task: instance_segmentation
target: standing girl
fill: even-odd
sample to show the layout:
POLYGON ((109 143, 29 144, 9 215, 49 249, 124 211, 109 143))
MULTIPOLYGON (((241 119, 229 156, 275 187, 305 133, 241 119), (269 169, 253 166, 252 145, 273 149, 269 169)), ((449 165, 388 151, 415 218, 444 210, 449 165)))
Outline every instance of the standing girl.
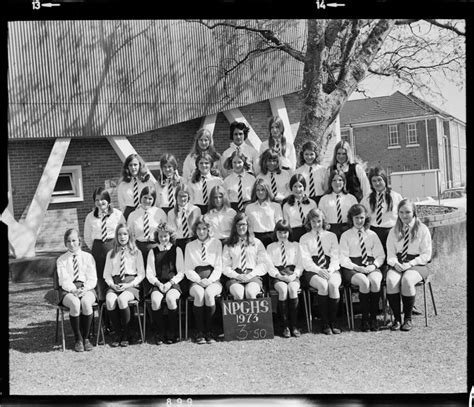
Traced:
POLYGON ((199 208, 191 203, 191 191, 189 187, 183 183, 177 186, 175 199, 177 205, 168 214, 168 222, 172 228, 176 231, 176 244, 184 252, 186 244, 192 239, 192 226, 199 216, 201 216, 201 212, 199 208))
POLYGON ((233 220, 236 214, 236 211, 230 207, 229 200, 226 191, 223 186, 216 185, 218 186, 213 187, 210 193, 210 197, 208 211, 204 216, 206 221, 210 226, 210 235, 215 238, 221 240, 221 242, 229 237, 233 220))
POLYGON ((347 224, 347 214, 350 207, 357 203, 357 199, 346 191, 346 181, 344 173, 334 170, 330 172, 329 183, 329 187, 325 195, 321 198, 318 206, 324 213, 327 220, 330 225, 330 231, 336 234, 338 241, 344 231, 346 231, 349 227, 347 224))
POLYGON ((294 146, 292 143, 288 143, 286 138, 284 135, 284 125, 282 120, 279 116, 274 116, 269 121, 269 138, 261 144, 260 151, 260 155, 268 149, 272 149, 276 151, 281 158, 281 164, 283 169, 294 171, 296 167, 296 155, 294 146))
POLYGON ((192 195, 192 202, 199 207, 203 215, 208 211, 209 198, 209 194, 212 188, 217 185, 223 185, 223 181, 220 177, 212 175, 210 171, 214 161, 209 153, 204 153, 196 158, 196 168, 189 184, 192 195))
POLYGON ((270 277, 270 287, 274 288, 278 294, 278 298, 277 313, 280 318, 282 329, 282 336, 288 338, 292 335, 296 337, 302 336, 297 326, 298 306, 298 292, 300 288, 300 283, 299 279, 302 273, 300 246, 297 242, 290 242, 288 239, 291 233, 291 228, 289 222, 285 220, 279 220, 275 227, 275 232, 277 241, 270 244, 267 248, 267 252, 271 262, 271 267, 267 270, 270 277), (289 325, 288 322, 288 313, 289 315, 289 325))
POLYGON ((346 188, 349 193, 356 197, 357 201, 360 202, 362 198, 370 193, 370 184, 366 174, 361 164, 356 161, 349 143, 346 141, 341 141, 336 144, 334 151, 333 158, 328 169, 330 173, 335 170, 343 172, 346 178, 347 182, 346 188))
POLYGON ((115 231, 118 224, 126 222, 121 211, 111 206, 111 199, 108 191, 102 187, 98 187, 93 191, 94 210, 86 216, 84 227, 84 240, 88 248, 90 249, 95 261, 97 276, 97 286, 96 291, 100 301, 104 301, 107 287, 103 275, 107 253, 112 249, 113 245, 115 231))
POLYGON ((242 122, 235 121, 230 124, 230 140, 232 141, 229 148, 223 152, 221 159, 221 168, 223 171, 222 175, 225 177, 229 175, 230 171, 225 168, 224 165, 225 161, 231 156, 233 152, 237 151, 245 155, 248 159, 249 167, 248 171, 256 175, 259 173, 259 155, 256 149, 244 141, 248 139, 248 133, 250 129, 246 124, 242 122))
POLYGON ((307 287, 312 287, 317 290, 318 300, 318 305, 322 322, 322 332, 327 335, 336 334, 340 334, 341 330, 336 326, 336 318, 340 297, 339 288, 341 284, 341 276, 339 270, 339 249, 336 235, 332 232, 328 231, 325 215, 323 211, 319 209, 313 209, 308 213, 306 227, 311 230, 300 238, 300 244, 302 264, 304 271, 302 277, 302 284, 307 287))
POLYGON ((185 159, 183 166, 183 177, 186 182, 190 182, 194 172, 197 166, 196 161, 197 157, 205 153, 209 154, 211 158, 211 162, 213 166, 213 170, 212 171, 213 175, 219 175, 220 171, 219 165, 220 163, 220 156, 215 149, 212 134, 207 128, 201 128, 196 133, 192 149, 185 159))
POLYGON ((93 316, 93 310, 92 306, 96 300, 96 295, 94 289, 97 283, 97 278, 94 258, 91 254, 82 251, 78 231, 75 229, 69 229, 65 232, 64 239, 64 243, 68 251, 57 259, 57 267, 58 281, 60 288, 60 304, 69 308, 69 317, 75 340, 75 346, 74 348, 76 352, 91 351, 93 347, 89 339, 89 334, 93 316))
POLYGON ((359 298, 362 314, 361 330, 364 332, 373 331, 378 331, 377 320, 376 318, 378 313, 382 275, 380 268, 383 264, 385 259, 384 251, 381 243, 376 233, 369 229, 370 219, 366 208, 360 204, 356 204, 349 209, 348 216, 348 223, 351 228, 343 233, 340 240, 340 260, 342 279, 343 284, 347 286, 351 284, 357 286, 359 290, 359 298))
POLYGON ((236 299, 254 299, 262 290, 263 285, 262 278, 267 272, 271 264, 270 260, 261 241, 255 238, 249 229, 248 217, 244 213, 240 212, 235 216, 230 236, 225 245, 223 251, 223 274, 230 279, 226 283, 226 288, 230 294, 236 299))
POLYGON ((236 211, 244 212, 246 206, 250 201, 252 188, 255 182, 255 177, 249 173, 250 165, 248 164, 247 157, 242 153, 238 151, 234 151, 224 164, 226 169, 232 168, 232 172, 224 179, 224 187, 228 194, 232 209, 236 211))
POLYGON ((386 279, 388 300, 394 316, 394 322, 391 329, 396 330, 410 331, 412 327, 412 314, 416 291, 416 284, 428 277, 430 271, 427 265, 431 258, 432 250, 431 236, 428 227, 419 220, 414 203, 407 199, 403 199, 397 207, 398 217, 395 225, 391 230, 387 239, 387 262, 389 266, 386 279), (400 290, 403 304, 404 322, 401 326, 400 290))
POLYGON ((317 203, 318 203, 325 190, 325 178, 327 169, 319 164, 316 142, 310 141, 303 144, 299 157, 299 166, 296 170, 296 173, 302 174, 306 180, 306 195, 317 203))
POLYGON ((146 269, 146 279, 150 286, 146 295, 151 295, 151 299, 152 317, 157 333, 155 337, 155 343, 160 346, 165 340, 167 344, 177 343, 177 327, 179 323, 178 306, 178 301, 182 292, 181 288, 179 284, 184 278, 184 264, 183 253, 181 249, 175 245, 175 234, 173 229, 166 223, 160 223, 157 227, 155 233, 155 240, 159 243, 148 254, 148 259, 146 269), (166 330, 164 324, 163 311, 161 306, 164 298, 168 309, 168 330, 166 330))
POLYGON ((261 172, 258 177, 263 179, 270 185, 274 200, 280 204, 290 193, 288 184, 291 177, 289 171, 281 168, 280 154, 274 150, 268 149, 263 152, 260 158, 260 164, 261 172))
POLYGON ((166 215, 175 205, 175 194, 178 184, 182 182, 183 178, 178 173, 178 164, 176 159, 172 154, 166 153, 160 157, 160 174, 156 183, 157 199, 156 205, 165 211, 166 215))
POLYGON ((145 273, 142 254, 137 248, 126 224, 122 223, 116 227, 113 249, 107 254, 104 272, 104 278, 109 288, 106 295, 106 305, 110 321, 114 327, 115 335, 110 346, 115 347, 120 346, 125 347, 129 345, 129 325, 131 318, 131 313, 128 302, 135 299, 139 301, 139 286, 145 276, 145 273))
POLYGON ((195 223, 192 227, 197 238, 186 245, 185 256, 185 274, 190 283, 189 295, 193 297, 193 310, 197 332, 196 337, 196 343, 201 344, 215 342, 214 335, 212 331, 212 319, 216 310, 215 297, 221 294, 222 290, 222 286, 219 280, 222 273, 222 243, 217 239, 210 237, 210 226, 205 220, 202 215, 195 223))
POLYGON ((154 183, 143 159, 137 154, 131 154, 126 159, 123 165, 122 172, 122 177, 117 188, 118 200, 120 210, 122 211, 126 220, 127 220, 129 215, 139 204, 140 191, 146 186, 153 187, 154 183))
POLYGON ((305 193, 306 185, 306 181, 303 175, 299 174, 294 174, 290 180, 289 186, 292 193, 283 205, 283 218, 288 221, 292 230, 292 237, 294 241, 298 242, 301 236, 307 232, 305 226, 306 216, 310 210, 317 207, 316 203, 311 199, 309 199, 305 193))
POLYGON ((248 217, 250 229, 254 232, 254 236, 263 243, 266 248, 272 241, 273 243, 274 231, 277 222, 283 218, 281 206, 276 202, 273 201, 273 195, 269 184, 262 178, 258 178, 253 186, 251 198, 251 203, 245 209, 245 213, 248 217))

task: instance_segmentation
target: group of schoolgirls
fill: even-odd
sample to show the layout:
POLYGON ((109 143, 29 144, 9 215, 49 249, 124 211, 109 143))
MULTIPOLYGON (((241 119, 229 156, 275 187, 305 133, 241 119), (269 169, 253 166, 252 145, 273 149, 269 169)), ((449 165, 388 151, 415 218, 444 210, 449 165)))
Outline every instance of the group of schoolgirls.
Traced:
MULTIPOLYGON (((249 129, 244 122, 233 122, 230 127, 231 146, 220 156, 215 150, 212 135, 207 129, 200 129, 196 134, 192 151, 185 159, 181 177, 175 156, 165 153, 160 159, 160 173, 155 185, 142 158, 134 153, 124 161, 121 181, 117 188, 119 209, 111 207, 109 192, 99 186, 93 193, 95 209, 85 217, 84 240, 91 253, 84 252, 69 239, 80 241, 76 230, 68 231, 64 241, 69 251, 58 259, 59 282, 66 294, 63 301, 71 310, 71 316, 85 315, 83 326, 90 325, 91 305, 97 292, 98 299, 106 303, 107 313, 115 335, 111 346, 127 346, 129 342, 130 309, 128 304, 131 299, 150 298, 157 344, 177 342, 177 301, 183 294, 193 297, 193 310, 197 344, 213 343, 212 319, 216 309, 216 297, 224 291, 235 299, 254 298, 262 291, 265 278, 278 294, 277 312, 283 337, 301 336, 297 326, 299 288, 312 287, 316 289, 323 333, 328 335, 342 332, 336 324, 340 285, 358 286, 362 315, 361 331, 378 330, 376 319, 384 266, 388 298, 394 317, 391 329, 409 331, 415 296, 415 285, 430 272, 426 266, 431 257, 431 240, 428 228, 417 219, 415 205, 390 189, 385 172, 380 167, 372 168, 367 176, 361 165, 355 161, 349 144, 343 140, 336 145, 331 165, 327 169, 318 163, 316 144, 312 141, 303 144, 297 169, 294 145, 286 142, 282 119, 275 117, 269 121, 269 137, 258 152, 245 142, 249 129), (76 253, 85 264, 76 275, 71 253, 76 253), (163 315, 163 302, 168 310, 167 324, 163 315), (403 326, 401 318, 400 290, 404 316, 403 326), (98 271, 94 279, 91 270, 98 271)), ((76 350, 91 350, 86 328, 81 329, 75 319, 71 319, 76 340, 76 350)))

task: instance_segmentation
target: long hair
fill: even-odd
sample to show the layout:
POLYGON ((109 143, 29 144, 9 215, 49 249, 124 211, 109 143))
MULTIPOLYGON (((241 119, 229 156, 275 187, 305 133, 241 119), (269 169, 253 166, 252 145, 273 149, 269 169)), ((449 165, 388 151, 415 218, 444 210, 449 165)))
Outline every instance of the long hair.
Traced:
POLYGON ((224 169, 229 170, 233 170, 233 166, 232 163, 235 157, 236 157, 240 158, 243 162, 243 167, 245 171, 249 171, 250 169, 250 165, 248 157, 240 151, 240 153, 238 150, 234 150, 230 156, 226 159, 223 165, 224 169))
POLYGON ((205 225, 208 231, 208 238, 210 235, 211 226, 210 225, 207 221, 205 217, 205 215, 200 215, 195 221, 192 226, 192 231, 193 235, 197 237, 197 235, 196 231, 198 226, 202 224, 205 225))
POLYGON ((171 243, 174 244, 176 240, 176 231, 169 223, 165 222, 161 222, 157 227, 155 232, 154 233, 154 240, 158 243, 160 243, 158 238, 159 232, 165 232, 169 234, 171 243))
POLYGON ((247 229, 246 238, 248 245, 254 245, 254 235, 251 229, 249 219, 247 215, 243 212, 237 212, 233 220, 229 237, 225 242, 228 246, 235 246, 239 242, 240 238, 237 232, 237 222, 244 220, 248 223, 247 229))
POLYGON ((126 229, 129 235, 129 239, 126 245, 129 251, 132 255, 136 255, 136 254, 138 250, 135 243, 135 239, 133 234, 132 232, 126 223, 119 223, 116 228, 115 231, 114 237, 113 246, 111 250, 111 258, 114 258, 117 253, 119 253, 122 247, 119 243, 118 240, 118 234, 119 230, 123 228, 126 229))
POLYGON ((188 203, 192 202, 191 201, 192 195, 191 189, 187 184, 183 183, 179 183, 175 191, 175 203, 176 203, 173 209, 174 212, 177 217, 179 209, 178 200, 178 195, 181 193, 186 193, 188 196, 188 203))
POLYGON ((193 158, 205 152, 209 153, 213 157, 213 161, 216 161, 220 159, 220 155, 216 151, 212 134, 210 130, 206 128, 201 128, 197 130, 195 135, 193 145, 190 154, 193 158), (203 151, 199 146, 198 140, 202 137, 207 137, 209 140, 209 146, 207 150, 203 151))
POLYGON ((235 129, 238 129, 243 131, 244 135, 244 139, 245 141, 248 137, 248 133, 250 129, 246 124, 242 122, 235 121, 230 124, 230 140, 233 141, 233 134, 235 129))
POLYGON ((376 201, 377 193, 375 189, 372 184, 372 177, 376 176, 380 176, 384 180, 385 186, 385 193, 384 197, 388 207, 386 211, 392 211, 393 207, 393 201, 390 193, 392 189, 388 185, 388 178, 383 168, 379 167, 375 167, 369 169, 368 177, 370 184, 371 188, 371 192, 369 196, 369 201, 370 207, 372 212, 375 212, 377 203, 376 201))
POLYGON ((125 159, 122 170, 122 180, 127 183, 131 181, 132 176, 128 167, 130 163, 133 159, 137 159, 139 163, 138 179, 142 182, 146 182, 150 179, 150 174, 148 169, 144 161, 139 154, 135 153, 131 154, 125 159))
POLYGON ((306 229, 306 230, 311 231, 312 227, 311 226, 311 220, 317 217, 321 219, 322 219, 322 230, 327 230, 331 227, 330 226, 327 221, 326 216, 322 210, 318 208, 312 208, 308 213, 306 217, 306 220, 304 225, 306 229))
POLYGON ((227 192, 225 188, 220 185, 216 185, 210 190, 208 206, 208 211, 210 211, 213 209, 217 209, 216 205, 215 204, 215 199, 218 194, 221 193, 223 194, 223 209, 225 208, 229 208, 230 204, 227 192))
POLYGON ((336 166, 337 162, 337 152, 339 149, 343 149, 346 151, 347 155, 347 163, 350 164, 356 163, 356 162, 352 149, 350 145, 347 141, 343 140, 342 140, 338 142, 334 148, 332 160, 330 164, 330 168, 336 166))
POLYGON ((367 209, 364 205, 360 204, 353 204, 348 211, 347 217, 349 226, 352 227, 354 226, 353 217, 363 214, 366 216, 363 227, 366 231, 370 226, 370 221, 371 219, 367 209))
POLYGON ((278 116, 274 116, 269 120, 269 124, 268 126, 270 135, 268 140, 269 146, 270 149, 275 147, 276 143, 274 137, 272 136, 271 129, 273 125, 276 125, 280 131, 281 135, 281 155, 284 156, 286 155, 286 142, 287 144, 286 138, 284 135, 284 125, 282 119, 278 116))
MULTIPOLYGON (((93 194, 93 198, 94 204, 96 199, 102 200, 106 200, 108 203, 107 215, 108 215, 112 214, 113 210, 111 203, 111 198, 109 193, 105 188, 101 186, 94 189, 93 194)), ((99 209, 95 206, 93 213, 93 216, 97 218, 99 217, 99 209)))
POLYGON ((170 164, 174 168, 174 172, 172 178, 171 177, 172 184, 175 188, 180 179, 178 169, 178 163, 174 155, 169 153, 165 153, 161 155, 159 162, 160 162, 159 178, 160 180, 160 184, 163 188, 167 181, 167 178, 164 173, 163 169, 165 165, 170 164))
POLYGON ((299 154, 299 166, 306 164, 306 162, 304 158, 304 152, 307 150, 311 151, 315 153, 315 159, 312 164, 319 164, 320 160, 320 157, 319 157, 316 143, 313 141, 308 141, 303 144, 303 145, 299 154))
MULTIPOLYGON (((397 215, 403 206, 408 206, 412 209, 415 222, 413 227, 411 231, 410 241, 414 240, 417 234, 420 227, 421 222, 417 215, 417 209, 415 203, 410 200, 405 198, 399 202, 397 209, 397 215)), ((404 224, 398 215, 397 220, 394 229, 395 235, 398 240, 402 239, 404 234, 403 230, 404 224)))
MULTIPOLYGON (((305 177, 301 174, 299 173, 295 173, 291 178, 289 182, 289 185, 290 191, 292 191, 293 186, 297 183, 301 183, 302 184, 304 189, 306 189, 306 181, 305 177)), ((294 205, 296 201, 295 195, 291 192, 287 199, 286 200, 290 206, 294 205)), ((309 199, 306 195, 304 192, 301 202, 306 205, 310 203, 309 199)))
POLYGON ((199 169, 199 162, 202 159, 209 161, 210 165, 210 169, 211 169, 214 163, 214 161, 212 155, 207 152, 202 152, 202 153, 196 156, 195 163, 195 167, 196 167, 192 174, 191 181, 192 183, 196 183, 200 181, 201 179, 201 173, 199 169))
POLYGON ((155 204, 156 200, 156 189, 152 186, 146 186, 141 190, 140 194, 139 201, 141 204, 142 197, 146 195, 151 195, 153 198, 153 202, 151 206, 152 206, 155 204))
POLYGON ((281 157, 279 153, 275 150, 274 150, 270 148, 266 150, 261 154, 259 163, 260 165, 261 171, 265 176, 268 172, 267 161, 271 160, 270 159, 274 160, 274 159, 278 160, 278 165, 276 170, 275 173, 280 174, 281 172, 281 157))
POLYGON ((258 200, 256 192, 258 186, 260 185, 264 187, 266 191, 266 195, 267 195, 266 201, 273 201, 274 199, 273 193, 271 190, 271 186, 262 178, 257 178, 253 185, 251 193, 251 202, 255 202, 258 200))
POLYGON ((330 170, 330 173, 328 181, 328 188, 325 194, 329 194, 333 193, 332 182, 335 176, 339 176, 343 179, 344 185, 341 192, 345 194, 347 194, 346 186, 347 182, 344 172, 333 169, 334 170, 330 170))

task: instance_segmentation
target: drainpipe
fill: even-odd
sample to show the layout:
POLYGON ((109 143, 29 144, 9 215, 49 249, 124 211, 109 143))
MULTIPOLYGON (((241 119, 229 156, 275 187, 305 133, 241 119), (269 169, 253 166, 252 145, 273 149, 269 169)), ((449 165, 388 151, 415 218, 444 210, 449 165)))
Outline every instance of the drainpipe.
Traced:
POLYGON ((428 169, 431 169, 430 158, 430 148, 429 143, 428 130, 427 119, 425 119, 425 134, 426 138, 427 154, 427 159, 428 169))

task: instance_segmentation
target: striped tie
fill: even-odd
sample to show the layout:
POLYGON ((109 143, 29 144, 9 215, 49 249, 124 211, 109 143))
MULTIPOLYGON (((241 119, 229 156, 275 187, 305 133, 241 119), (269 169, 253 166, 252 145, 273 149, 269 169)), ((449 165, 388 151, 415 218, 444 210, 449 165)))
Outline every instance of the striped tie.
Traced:
POLYGON ((202 245, 201 250, 201 259, 204 263, 206 260, 206 252, 205 243, 203 242, 200 244, 202 245))
POLYGON ((367 255, 367 253, 361 229, 360 231, 359 229, 358 233, 361 251, 362 263, 363 266, 367 265, 368 260, 367 255))
POLYGON ((287 265, 287 260, 285 247, 284 242, 281 242, 281 258, 282 264, 285 268, 287 265))
POLYGON ((239 175, 238 178, 239 178, 238 185, 238 207, 239 211, 243 212, 243 192, 242 179, 242 175, 239 175))
POLYGON ((315 190, 313 174, 313 169, 311 165, 309 168, 309 188, 310 186, 309 195, 311 197, 315 197, 315 190))
POLYGON ((147 210, 145 210, 144 213, 144 221, 143 219, 144 227, 144 234, 146 239, 149 240, 150 236, 149 216, 147 210))
POLYGON ((202 180, 202 191, 203 201, 204 205, 208 205, 208 195, 207 182, 205 177, 203 177, 202 180))
POLYGON ((337 219, 337 223, 341 223, 343 222, 342 217, 341 205, 340 200, 340 196, 338 193, 336 196, 336 201, 337 219))
POLYGON ((77 255, 74 254, 73 257, 73 268, 74 274, 73 281, 77 281, 79 278, 79 266, 78 262, 77 255))
POLYGON ((120 276, 121 280, 123 280, 125 275, 125 249, 123 246, 121 250, 120 261, 120 276))
POLYGON ((187 221, 186 211, 183 209, 181 213, 181 222, 183 234, 183 238, 185 238, 189 237, 189 230, 188 226, 187 221))
POLYGON ((168 185, 168 206, 170 207, 174 207, 175 203, 174 192, 175 192, 173 187, 172 182, 169 178, 167 181, 168 185))
POLYGON ((103 214, 101 220, 101 238, 104 243, 107 239, 107 231, 106 222, 107 218, 106 214, 103 214))
POLYGON ((382 223, 383 207, 383 193, 379 193, 378 195, 377 202, 376 220, 376 224, 379 225, 382 223))
POLYGON ((275 199, 277 194, 277 189, 276 180, 273 172, 270 172, 271 182, 271 189, 274 196, 275 199))
POLYGON ((135 208, 138 206, 139 202, 138 185, 138 181, 136 177, 134 177, 133 180, 133 204, 135 208))
POLYGON ((242 241, 241 244, 240 263, 242 272, 245 274, 246 274, 247 265, 246 260, 246 246, 244 241, 242 241))
POLYGON ((297 201, 299 213, 300 215, 302 224, 304 225, 305 221, 305 217, 302 206, 301 201, 297 201))
POLYGON ((318 260, 317 265, 322 268, 325 266, 326 261, 324 252, 319 232, 317 235, 317 244, 318 256, 318 260))
POLYGON ((410 235, 409 231, 410 231, 409 225, 406 225, 404 231, 404 238, 401 256, 401 261, 404 262, 405 262, 408 252, 408 248, 410 235))

